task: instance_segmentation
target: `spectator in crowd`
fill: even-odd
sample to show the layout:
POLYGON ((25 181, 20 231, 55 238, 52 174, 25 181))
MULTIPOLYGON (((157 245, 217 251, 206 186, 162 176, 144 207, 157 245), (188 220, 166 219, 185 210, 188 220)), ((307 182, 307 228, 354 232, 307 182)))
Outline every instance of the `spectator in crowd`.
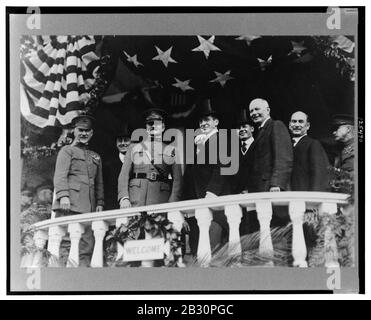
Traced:
MULTIPOLYGON (((104 202, 104 193, 101 157, 95 152, 88 148, 88 144, 93 134, 93 124, 94 118, 86 114, 83 114, 73 119, 74 133, 74 139, 71 145, 67 145, 61 148, 58 154, 56 163, 54 179, 55 194, 56 196, 53 205, 53 209, 56 213, 56 217, 92 212, 99 212, 103 210, 104 202)), ((94 237, 90 226, 86 226, 85 231, 80 240, 79 249, 79 266, 89 266, 94 246, 94 237)))
POLYGON ((312 138, 307 134, 310 126, 308 115, 300 111, 292 113, 289 128, 293 142, 293 149, 294 157, 293 168, 291 178, 291 189, 294 191, 327 191, 329 188, 329 162, 325 151, 319 141, 312 138))

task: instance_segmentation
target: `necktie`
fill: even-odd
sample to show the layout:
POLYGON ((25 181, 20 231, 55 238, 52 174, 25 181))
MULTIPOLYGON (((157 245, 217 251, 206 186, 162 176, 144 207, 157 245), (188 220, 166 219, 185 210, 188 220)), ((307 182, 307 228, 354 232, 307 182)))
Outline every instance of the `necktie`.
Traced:
POLYGON ((244 142, 242 145, 242 152, 245 153, 246 153, 247 150, 247 146, 244 142))
POLYGON ((292 143, 294 147, 296 144, 296 140, 292 138, 292 143))

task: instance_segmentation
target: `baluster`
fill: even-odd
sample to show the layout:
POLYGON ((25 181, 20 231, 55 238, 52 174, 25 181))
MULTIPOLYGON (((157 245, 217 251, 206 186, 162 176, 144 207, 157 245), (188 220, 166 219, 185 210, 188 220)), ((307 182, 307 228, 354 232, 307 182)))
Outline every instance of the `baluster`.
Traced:
MULTIPOLYGON (((34 240, 35 246, 40 250, 45 248, 46 242, 48 239, 48 233, 44 230, 37 230, 34 234, 33 238, 34 240)), ((31 254, 30 257, 32 259, 27 259, 24 266, 27 267, 41 267, 42 259, 42 253, 39 251, 32 256, 31 254)))
MULTIPOLYGON (((327 225, 324 236, 324 241, 325 267, 331 268, 332 267, 339 267, 338 256, 338 251, 335 236, 330 225, 327 225)), ((337 203, 322 203, 319 207, 320 214, 328 214, 332 216, 337 213, 337 203)))
POLYGON ((306 260, 307 251, 304 237, 303 226, 303 221, 304 215, 306 208, 305 201, 290 201, 289 206, 289 213, 293 226, 292 250, 292 254, 294 258, 293 266, 308 267, 306 260))
POLYGON ((211 258, 211 247, 210 243, 209 230, 212 219, 212 214, 210 208, 200 208, 195 210, 195 217, 197 221, 199 228, 199 237, 197 253, 197 258, 203 267, 207 267, 209 265, 211 258))
MULTIPOLYGON (((173 224, 174 229, 179 232, 181 232, 184 220, 184 218, 183 214, 179 211, 170 211, 172 212, 168 212, 168 220, 172 222, 173 224)), ((182 256, 180 254, 178 261, 178 266, 185 266, 183 262, 182 256)), ((170 246, 169 247, 170 249, 170 246)), ((167 247, 166 248, 167 250, 167 247)))
POLYGON ((83 225, 79 223, 73 223, 68 225, 68 231, 70 236, 71 244, 69 255, 67 263, 67 267, 78 267, 79 265, 79 243, 82 235, 85 231, 85 229, 83 225))
POLYGON ((103 240, 108 229, 108 225, 106 222, 102 221, 93 221, 92 224, 92 229, 94 232, 95 242, 94 249, 91 261, 91 267, 103 267, 103 240))
POLYGON ((49 267, 53 265, 56 259, 58 261, 60 257, 60 246, 62 239, 66 232, 65 228, 60 226, 49 227, 49 233, 48 250, 52 255, 49 260, 49 267))
POLYGON ((256 201, 256 205, 257 217, 259 221, 260 227, 259 251, 259 254, 266 257, 273 257, 273 247, 270 228, 270 224, 272 217, 272 205, 270 201, 263 200, 261 201, 256 201))
POLYGON ((226 215, 229 226, 229 238, 228 251, 230 255, 240 255, 241 253, 241 244, 240 240, 239 227, 241 222, 242 214, 242 208, 238 204, 236 205, 229 205, 225 207, 225 215, 226 215))

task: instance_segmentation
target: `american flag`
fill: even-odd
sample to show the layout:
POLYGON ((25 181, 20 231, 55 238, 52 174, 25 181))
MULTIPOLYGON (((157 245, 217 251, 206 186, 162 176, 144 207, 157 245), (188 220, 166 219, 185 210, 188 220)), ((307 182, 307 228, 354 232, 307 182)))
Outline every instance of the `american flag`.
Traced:
POLYGON ((66 125, 81 111, 81 103, 89 99, 88 91, 95 82, 95 74, 99 65, 99 57, 95 54, 96 39, 92 36, 22 36, 20 50, 21 60, 21 84, 20 88, 21 104, 21 113, 27 121, 38 127, 66 125))

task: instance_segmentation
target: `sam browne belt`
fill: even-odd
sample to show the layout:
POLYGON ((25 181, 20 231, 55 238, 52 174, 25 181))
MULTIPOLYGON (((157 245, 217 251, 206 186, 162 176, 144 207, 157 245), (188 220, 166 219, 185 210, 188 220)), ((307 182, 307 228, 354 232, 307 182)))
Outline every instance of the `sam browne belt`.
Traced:
POLYGON ((158 173, 154 172, 149 172, 151 173, 134 173, 130 175, 130 179, 147 179, 151 181, 155 181, 170 182, 170 180, 169 179, 164 177, 158 173))

